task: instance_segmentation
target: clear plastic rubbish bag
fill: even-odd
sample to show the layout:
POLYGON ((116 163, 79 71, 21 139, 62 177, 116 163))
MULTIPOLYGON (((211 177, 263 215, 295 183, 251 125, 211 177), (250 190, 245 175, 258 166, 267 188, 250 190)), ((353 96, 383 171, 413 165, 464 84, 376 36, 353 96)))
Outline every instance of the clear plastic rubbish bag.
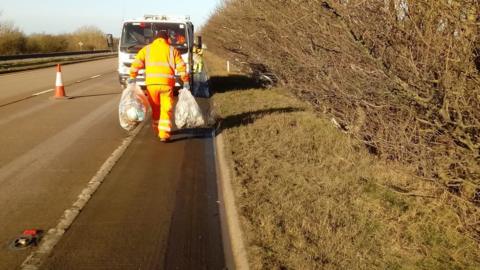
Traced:
POLYGON ((203 115, 200 108, 195 99, 188 89, 180 89, 179 92, 178 101, 176 105, 175 112, 175 123, 178 128, 185 128, 183 127, 191 128, 203 126, 205 122, 203 115))
POLYGON ((121 99, 119 105, 119 121, 122 128, 128 131, 132 130, 141 122, 145 120, 149 106, 148 100, 143 92, 140 87, 134 84, 130 84, 123 90, 121 99))

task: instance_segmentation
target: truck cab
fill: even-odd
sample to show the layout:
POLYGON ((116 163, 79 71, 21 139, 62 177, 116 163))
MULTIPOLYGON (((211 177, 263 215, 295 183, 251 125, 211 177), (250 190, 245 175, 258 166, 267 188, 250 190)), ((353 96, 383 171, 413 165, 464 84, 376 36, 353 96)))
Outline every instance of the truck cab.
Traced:
MULTIPOLYGON (((118 59, 118 71, 120 84, 125 87, 129 76, 129 72, 131 65, 134 60, 137 53, 145 46, 154 41, 154 29, 166 30, 169 35, 169 43, 177 49, 181 54, 183 59, 187 66, 187 72, 190 76, 190 88, 193 84, 193 58, 194 36, 194 27, 188 16, 184 17, 176 17, 161 15, 147 15, 138 19, 127 20, 123 22, 123 29, 119 44, 118 59)), ((140 70, 137 77, 137 84, 145 90, 145 81, 144 70, 140 70)), ((176 75, 176 88, 182 88, 180 77, 176 75)))

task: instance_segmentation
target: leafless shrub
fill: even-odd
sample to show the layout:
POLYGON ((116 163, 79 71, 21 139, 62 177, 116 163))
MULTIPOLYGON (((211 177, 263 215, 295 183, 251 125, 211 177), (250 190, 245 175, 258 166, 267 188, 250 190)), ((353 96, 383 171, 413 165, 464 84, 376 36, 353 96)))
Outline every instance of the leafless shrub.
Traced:
POLYGON ((86 26, 82 27, 70 34, 60 34, 56 35, 41 33, 32 34, 27 36, 17 27, 12 22, 0 21, 0 55, 10 55, 26 53, 39 53, 60 52, 69 51, 92 50, 98 50, 107 49, 107 44, 105 35, 101 30, 94 26, 86 26))
MULTIPOLYGON (((224 2, 203 29, 206 42, 211 50, 247 64, 251 67, 260 66, 266 67, 301 97, 309 101, 322 111, 335 117, 351 134, 364 141, 374 153, 386 159, 400 161, 416 166, 419 176, 439 182, 465 202, 479 203, 480 180, 480 75, 475 63, 478 59, 479 41, 478 18, 480 3, 474 0, 441 1, 435 0, 329 0, 230 0, 224 2)), ((477 217, 462 216, 467 227, 478 222, 477 217)))
MULTIPOLYGON (((345 5, 336 3, 335 7, 341 14, 356 39, 364 45, 370 55, 382 64, 382 69, 397 86, 393 95, 402 98, 390 106, 399 112, 404 112, 405 117, 395 118, 409 125, 396 130, 398 135, 393 138, 399 145, 383 152, 397 159, 416 162, 420 160, 429 161, 429 165, 418 167, 422 173, 440 178, 448 185, 452 181, 471 181, 476 185, 480 184, 479 152, 480 146, 479 134, 480 128, 480 105, 478 73, 474 64, 475 43, 478 37, 476 19, 479 4, 475 1, 402 1, 409 4, 408 12, 402 20, 395 16, 399 8, 393 0, 382 3, 378 1, 352 1, 345 5)), ((366 135, 375 132, 366 126, 366 135)), ((379 145, 383 150, 386 146, 379 145)), ((368 111, 368 107, 363 108, 368 111)))
POLYGON ((37 34, 33 34, 27 37, 26 44, 26 52, 37 53, 62 52, 68 50, 69 43, 67 37, 64 35, 37 34))
POLYGON ((20 50, 24 50, 26 38, 24 34, 16 27, 15 27, 13 23, 9 22, 0 22, 0 55, 13 54, 20 50))
POLYGON ((105 35, 98 27, 92 26, 83 26, 78 29, 70 35, 68 35, 69 44, 68 49, 71 50, 92 50, 107 49, 107 45, 105 35), (81 47, 79 46, 80 42, 83 44, 81 47))

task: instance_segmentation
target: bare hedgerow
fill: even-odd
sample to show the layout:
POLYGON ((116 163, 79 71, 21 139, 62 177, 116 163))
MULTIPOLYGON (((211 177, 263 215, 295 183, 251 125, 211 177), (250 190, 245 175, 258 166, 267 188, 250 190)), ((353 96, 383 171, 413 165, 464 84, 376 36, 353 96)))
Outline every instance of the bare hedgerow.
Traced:
POLYGON ((26 35, 12 22, 0 20, 0 55, 11 55, 29 53, 43 53, 88 50, 98 50, 107 49, 107 44, 105 34, 98 28, 94 26, 85 26, 81 27, 71 34, 57 34, 57 35, 42 33, 37 33, 26 35))
MULTIPOLYGON (((442 1, 434 0, 329 0, 230 0, 223 3, 202 30, 210 50, 223 54, 252 69, 261 68, 275 74, 284 85, 288 86, 299 96, 312 103, 320 110, 334 117, 349 132, 367 144, 372 152, 386 159, 400 161, 415 166, 420 176, 441 183, 462 202, 471 204, 467 208, 480 203, 480 76, 477 68, 479 51, 479 2, 475 0, 442 1)), ((463 225, 480 241, 480 231, 477 227, 479 215, 465 215, 465 211, 460 214, 463 225)))
POLYGON ((0 21, 0 55, 14 54, 25 49, 25 42, 26 38, 23 32, 20 31, 14 24, 10 22, 0 21))

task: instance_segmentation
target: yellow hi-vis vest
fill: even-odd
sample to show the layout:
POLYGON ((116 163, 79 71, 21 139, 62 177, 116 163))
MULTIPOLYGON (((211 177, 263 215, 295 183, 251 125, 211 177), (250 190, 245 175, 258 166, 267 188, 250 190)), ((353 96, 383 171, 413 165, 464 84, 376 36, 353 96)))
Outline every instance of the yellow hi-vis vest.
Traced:
POLYGON ((130 68, 130 76, 135 79, 140 69, 145 68, 145 81, 146 85, 167 85, 173 87, 175 86, 175 69, 178 73, 184 82, 188 82, 188 77, 186 74, 186 66, 178 50, 168 44, 166 40, 158 37, 152 44, 146 46, 140 50, 130 68))

